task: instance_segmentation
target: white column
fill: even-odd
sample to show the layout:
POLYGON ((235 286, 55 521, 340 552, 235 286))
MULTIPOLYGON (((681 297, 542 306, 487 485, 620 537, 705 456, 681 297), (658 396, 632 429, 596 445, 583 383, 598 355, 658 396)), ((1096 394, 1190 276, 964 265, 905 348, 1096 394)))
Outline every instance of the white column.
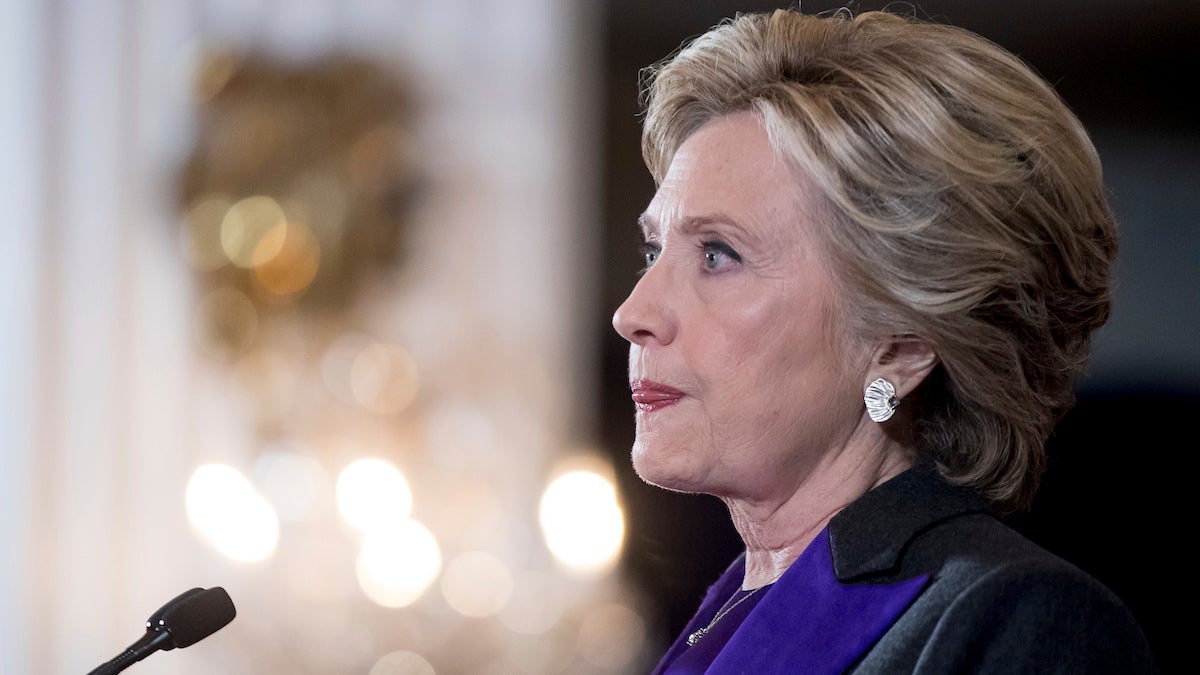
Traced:
POLYGON ((120 517, 127 509, 124 474, 128 464, 122 441, 128 430, 123 415, 128 383, 123 342, 129 329, 127 304, 120 296, 128 275, 129 226, 125 206, 129 177, 129 84, 125 71, 129 41, 121 0, 61 4, 59 22, 53 28, 62 81, 52 83, 58 123, 47 189, 53 192, 53 209, 46 214, 47 226, 58 233, 58 248, 49 252, 53 312, 49 380, 48 416, 61 419, 46 429, 47 447, 39 449, 47 462, 51 502, 48 534, 56 565, 40 572, 51 577, 50 596, 40 601, 50 608, 56 635, 71 635, 70 649, 55 648, 52 637, 39 644, 53 672, 87 672, 129 641, 129 632, 111 620, 128 590, 121 570, 126 562, 127 540, 120 517))
POLYGON ((27 608, 35 601, 28 585, 30 540, 30 494, 34 490, 31 448, 34 443, 34 401, 39 296, 36 282, 39 271, 41 233, 39 225, 38 176, 41 171, 39 109, 41 101, 41 57, 39 39, 44 16, 42 3, 0 3, 0 127, 0 204, 4 205, 0 217, 0 541, 4 541, 4 554, 0 556, 0 593, 6 599, 0 603, 0 673, 30 672, 30 652, 27 608))

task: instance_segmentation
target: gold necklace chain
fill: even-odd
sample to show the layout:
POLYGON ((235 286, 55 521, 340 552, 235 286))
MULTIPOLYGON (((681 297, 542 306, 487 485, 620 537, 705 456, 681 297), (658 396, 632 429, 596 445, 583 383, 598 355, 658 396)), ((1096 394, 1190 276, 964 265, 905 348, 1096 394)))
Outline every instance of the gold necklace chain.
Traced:
POLYGON ((761 586, 752 590, 744 596, 734 602, 733 601, 741 591, 741 588, 733 594, 722 606, 707 626, 698 629, 692 633, 687 638, 687 646, 693 646, 701 640, 713 627, 717 622, 743 602, 751 597, 765 586, 761 586))

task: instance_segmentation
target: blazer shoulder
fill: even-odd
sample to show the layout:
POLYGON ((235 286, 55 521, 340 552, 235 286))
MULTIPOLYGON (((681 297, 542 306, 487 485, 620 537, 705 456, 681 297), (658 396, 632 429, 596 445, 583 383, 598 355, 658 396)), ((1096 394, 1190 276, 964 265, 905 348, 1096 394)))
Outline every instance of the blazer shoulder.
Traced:
POLYGON ((928 531, 929 539, 921 543, 922 536, 913 540, 914 556, 927 556, 926 565, 933 563, 931 591, 940 609, 919 660, 919 672, 1007 672, 1157 673, 1146 639, 1129 611, 1110 590, 1075 566, 1045 550, 994 518, 979 515, 950 520, 928 531))
POLYGON ((1050 567, 1064 565, 1083 575, 1078 569, 1025 537, 990 513, 973 512, 960 514, 931 523, 913 535, 907 543, 901 562, 907 573, 924 573, 937 575, 951 570, 942 569, 949 564, 952 570, 978 575, 1014 564, 1046 565, 1050 567))

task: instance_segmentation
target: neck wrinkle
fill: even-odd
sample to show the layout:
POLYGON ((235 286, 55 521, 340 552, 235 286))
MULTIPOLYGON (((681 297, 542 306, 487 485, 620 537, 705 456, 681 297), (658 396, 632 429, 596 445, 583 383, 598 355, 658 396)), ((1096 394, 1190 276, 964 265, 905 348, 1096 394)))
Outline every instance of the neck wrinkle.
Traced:
POLYGON ((730 497, 723 497, 734 525, 746 546, 745 570, 742 589, 749 590, 762 587, 779 579, 837 513, 867 492, 912 466, 912 454, 905 452, 886 452, 876 455, 876 462, 855 462, 848 472, 844 463, 834 459, 831 463, 817 467, 799 482, 788 497, 773 505, 730 497))

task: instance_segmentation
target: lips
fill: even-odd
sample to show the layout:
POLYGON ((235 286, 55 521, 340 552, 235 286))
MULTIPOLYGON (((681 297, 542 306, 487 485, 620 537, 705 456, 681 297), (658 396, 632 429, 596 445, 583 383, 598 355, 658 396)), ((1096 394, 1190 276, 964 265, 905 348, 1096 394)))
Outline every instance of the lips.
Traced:
POLYGON ((653 412, 677 403, 686 394, 672 387, 646 379, 633 379, 630 384, 633 401, 638 412, 653 412))

